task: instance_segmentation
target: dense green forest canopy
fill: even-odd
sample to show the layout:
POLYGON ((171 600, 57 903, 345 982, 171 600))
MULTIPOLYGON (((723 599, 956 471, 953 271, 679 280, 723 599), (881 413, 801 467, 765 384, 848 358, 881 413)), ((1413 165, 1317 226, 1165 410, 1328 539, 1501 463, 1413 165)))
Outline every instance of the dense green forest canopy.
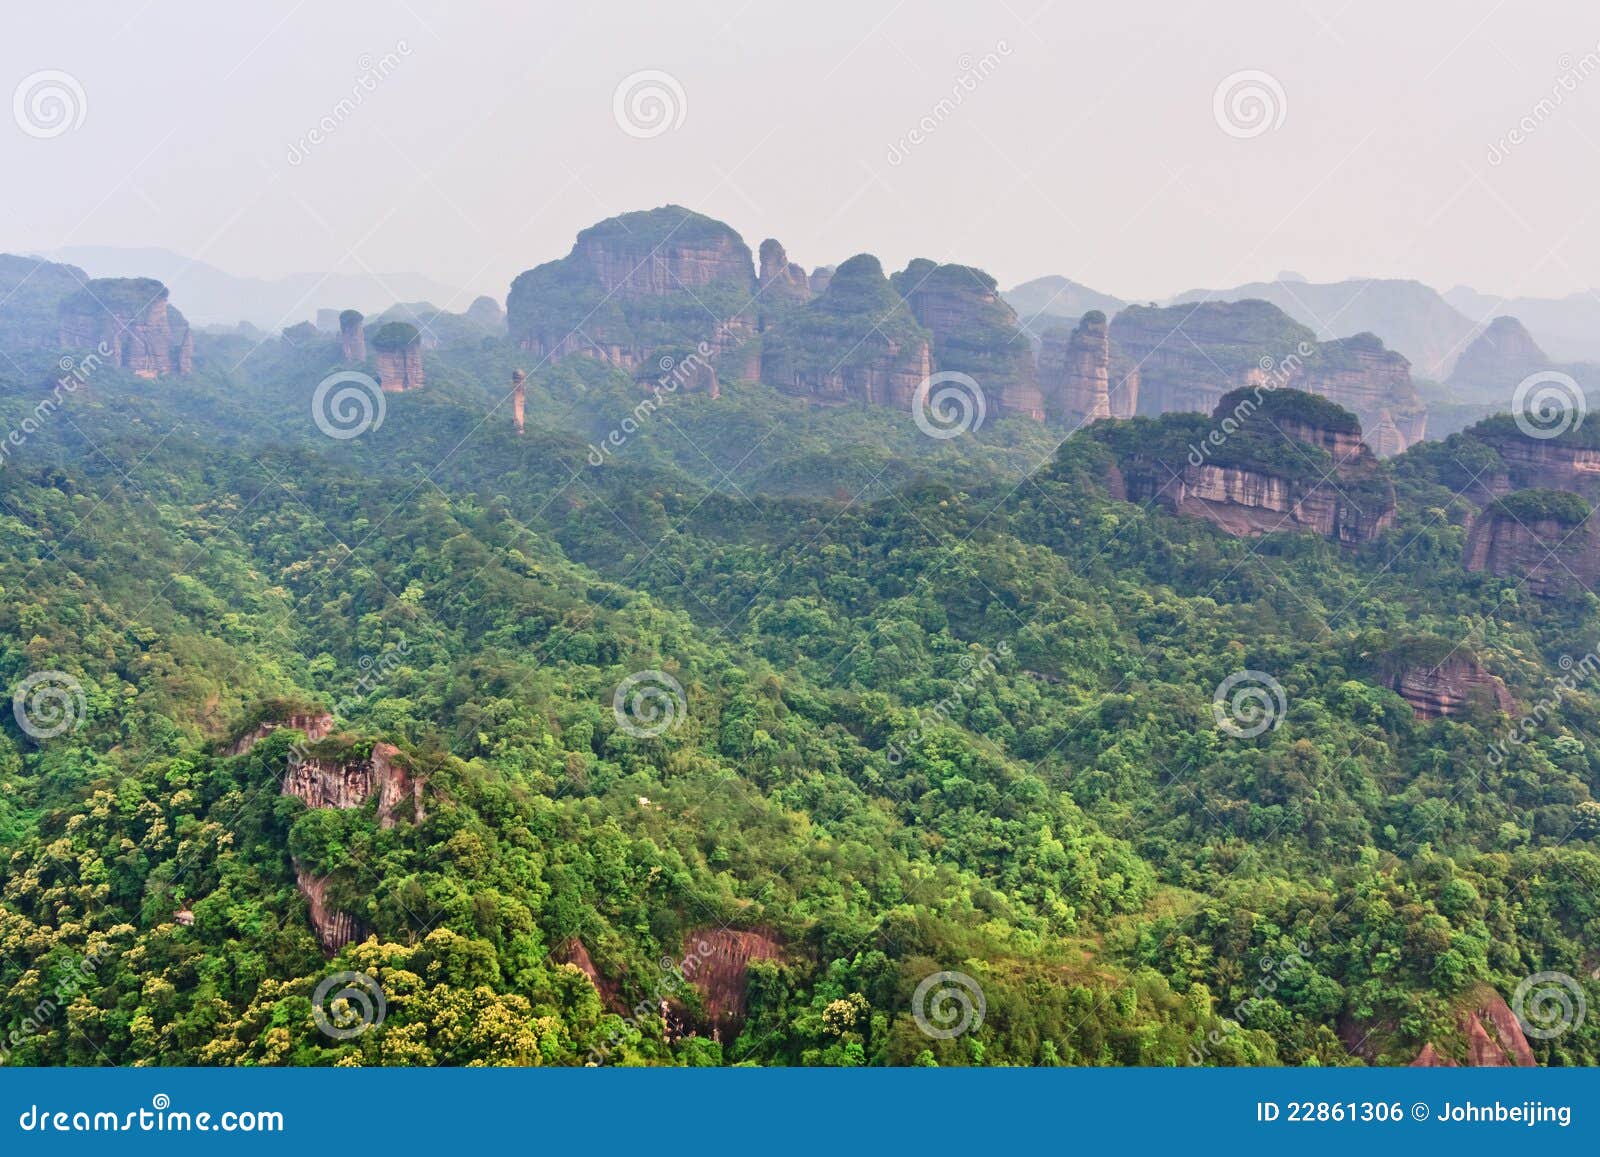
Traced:
MULTIPOLYGON (((107 365, 42 421, 35 408, 57 373, 53 353, 0 363, 0 420, 25 436, 0 469, 0 675, 10 689, 35 672, 61 672, 81 689, 77 726, 41 739, 6 714, 0 734, 0 1026, 10 1064, 1336 1064, 1409 1062, 1426 1041, 1459 1056, 1458 1014, 1486 985, 1507 998, 1529 974, 1559 970, 1588 988, 1600 938, 1600 694, 1562 672, 1597 646, 1595 597, 1532 598, 1515 579, 1464 570, 1465 478, 1497 450, 1469 431, 1383 466, 1400 498, 1394 527, 1354 549, 1300 533, 1234 540, 1207 523, 1111 498, 1105 472, 1118 440, 1181 448, 1209 419, 1101 424, 1073 436, 1013 418, 946 442, 922 438, 906 413, 859 405, 820 410, 758 385, 674 396, 597 466, 586 450, 633 414, 641 392, 628 376, 583 357, 537 367, 503 340, 429 353, 425 390, 388 396, 384 422, 349 440, 325 437, 311 418, 312 390, 340 361, 338 345, 201 337, 193 377, 143 381, 107 365), (755 930, 782 951, 749 964, 743 1013, 729 1032, 673 1032, 656 1010, 664 987, 707 929, 755 930), (425 784, 426 814, 308 806, 280 788, 293 754, 368 759, 380 743, 425 784), (1438 663, 1463 647, 1522 703, 1554 705, 1491 761, 1517 720, 1488 705, 1425 721, 1394 690, 1396 661, 1438 663), (374 976, 388 997, 384 1023, 351 1040, 316 1030, 313 991, 336 969, 374 976), (981 1021, 958 1037, 929 1036, 913 1013, 919 984, 939 971, 963 972, 982 988, 981 1021), (1283 691, 1282 712, 1254 736, 1219 726, 1217 689, 1237 671, 1268 675, 1283 691), (618 685, 642 671, 682 694, 670 728, 640 736, 613 706, 618 685), (364 934, 327 960, 312 929, 298 866, 364 934), (336 733, 320 741, 280 728, 235 755, 229 745, 264 720, 337 707, 336 733), (515 367, 528 367, 528 431, 515 437, 504 402, 515 367)), ((1549 1065, 1600 1062, 1600 1017, 1532 1046, 1549 1065)), ((667 985, 686 1026, 715 1019, 693 985, 667 985)), ((1283 454, 1242 434, 1226 450, 1243 463, 1283 454)))

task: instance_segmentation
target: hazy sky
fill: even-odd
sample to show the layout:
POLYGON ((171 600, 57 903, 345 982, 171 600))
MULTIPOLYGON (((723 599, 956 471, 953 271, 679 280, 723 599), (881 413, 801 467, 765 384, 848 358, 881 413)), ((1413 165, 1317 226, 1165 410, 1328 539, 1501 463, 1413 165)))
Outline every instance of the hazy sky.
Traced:
POLYGON ((577 229, 619 211, 677 202, 729 221, 753 245, 774 235, 807 267, 871 250, 893 268, 918 255, 982 265, 1006 284, 1054 272, 1132 299, 1269 277, 1286 268, 1320 281, 1365 274, 1418 277, 1444 290, 1461 282, 1500 294, 1561 294, 1600 283, 1600 9, 1590 0, 1531 4, 1474 0, 1225 3, 845 2, 405 3, 59 3, 10 6, 0 47, 0 91, 50 69, 71 76, 69 128, 24 104, 0 124, 0 248, 20 250, 91 244, 168 247, 237 273, 272 275, 305 270, 411 270, 502 298, 514 273, 566 252, 577 229), (618 124, 613 97, 624 77, 658 71, 677 113, 657 136, 632 136, 618 124), (1223 79, 1249 69, 1273 108, 1263 133, 1216 110, 1214 97, 1223 79), (319 121, 333 128, 305 147, 319 121))

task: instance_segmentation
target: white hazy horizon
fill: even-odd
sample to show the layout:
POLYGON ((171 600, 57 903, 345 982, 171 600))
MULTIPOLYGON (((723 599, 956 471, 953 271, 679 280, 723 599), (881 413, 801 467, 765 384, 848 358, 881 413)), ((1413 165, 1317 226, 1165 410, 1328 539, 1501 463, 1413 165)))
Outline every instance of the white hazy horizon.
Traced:
POLYGON ((579 229, 616 213, 676 202, 730 223, 753 247, 772 235, 807 269, 871 251, 893 270, 915 256, 980 265, 1007 287, 1053 273, 1132 301, 1272 279, 1285 269, 1314 282, 1390 276, 1508 296, 1562 296, 1600 283, 1600 221, 1588 184, 1600 154, 1600 16, 1581 2, 1546 3, 1533 12, 1490 0, 1399 5, 1357 0, 1330 14, 1306 4, 1124 5, 818 2, 802 8, 622 2, 587 11, 498 3, 453 6, 417 1, 328 7, 267 2, 248 11, 180 2, 134 10, 107 3, 13 11, 0 53, 0 86, 12 96, 11 117, 0 121, 0 251, 45 253, 72 247, 165 248, 239 276, 409 271, 461 289, 455 310, 481 292, 502 300, 516 273, 565 254, 579 229))

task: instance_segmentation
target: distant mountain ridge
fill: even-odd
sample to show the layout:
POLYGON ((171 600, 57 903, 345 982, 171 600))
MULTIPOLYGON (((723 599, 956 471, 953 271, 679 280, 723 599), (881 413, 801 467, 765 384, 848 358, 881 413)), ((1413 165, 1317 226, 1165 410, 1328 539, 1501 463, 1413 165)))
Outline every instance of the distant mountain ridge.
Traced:
POLYGON ((1418 377, 1436 380, 1446 379, 1458 356, 1480 327, 1478 323, 1453 306, 1437 291, 1417 281, 1372 278, 1323 283, 1288 280, 1252 283, 1224 289, 1188 291, 1171 298, 1169 304, 1257 299, 1272 303, 1296 320, 1314 330, 1319 340, 1326 341, 1369 332, 1378 335, 1388 347, 1407 357, 1418 377))
POLYGON ((232 326, 243 320, 274 333, 290 324, 313 319, 320 308, 356 308, 373 314, 402 301, 450 302, 463 309, 470 297, 458 289, 425 275, 411 273, 353 274, 306 272, 275 278, 240 276, 163 248, 128 248, 104 246, 72 246, 42 254, 46 259, 82 267, 92 278, 150 276, 166 284, 174 297, 184 301, 193 323, 232 326))

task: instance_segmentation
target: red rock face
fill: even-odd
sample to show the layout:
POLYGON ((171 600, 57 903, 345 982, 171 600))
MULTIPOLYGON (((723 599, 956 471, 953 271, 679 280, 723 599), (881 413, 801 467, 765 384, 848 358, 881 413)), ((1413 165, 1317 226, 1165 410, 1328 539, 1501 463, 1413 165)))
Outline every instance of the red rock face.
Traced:
POLYGON ((861 343, 857 350, 867 352, 867 356, 829 373, 811 373, 793 370, 783 377, 769 359, 763 359, 760 378, 788 393, 808 396, 822 405, 838 405, 853 402, 866 402, 908 409, 921 383, 933 372, 931 352, 927 341, 919 341, 907 349, 874 333, 861 343))
POLYGON ((1358 415, 1364 428, 1386 426, 1379 453, 1393 446, 1397 435, 1402 449, 1425 438, 1427 415, 1412 383, 1409 363, 1400 353, 1385 349, 1381 341, 1370 333, 1319 344, 1319 357, 1306 360, 1287 382, 1290 387, 1322 395, 1358 415))
POLYGON ((773 238, 762 242, 759 252, 758 293, 757 304, 758 328, 764 329, 770 318, 810 299, 812 292, 805 270, 799 265, 789 262, 783 246, 773 238))
POLYGON ((748 285, 752 270, 748 248, 729 237, 717 238, 705 244, 653 243, 644 238, 638 241, 612 236, 604 238, 580 239, 571 256, 585 265, 607 293, 623 298, 666 295, 695 290, 720 280, 729 280, 748 285))
MULTIPOLYGON (((1480 985, 1474 990, 1469 1003, 1458 1012, 1456 1024, 1464 1045, 1467 1066, 1475 1067, 1534 1067, 1537 1063, 1523 1031, 1514 1013, 1499 994, 1487 985, 1480 985)), ((1411 1067, 1459 1067, 1457 1062, 1443 1055, 1432 1042, 1427 1042, 1411 1067)))
POLYGON ((1001 297, 992 278, 978 270, 952 265, 913 262, 897 280, 915 320, 932 334, 932 362, 935 370, 965 373, 975 379, 998 414, 1025 417, 1039 422, 1046 419, 1047 404, 1038 380, 1034 356, 1014 311, 1001 297))
POLYGON ((1502 682, 1484 669, 1472 657, 1457 653, 1435 667, 1417 666, 1404 669, 1395 676, 1392 686, 1411 706, 1418 719, 1429 720, 1461 714, 1472 703, 1491 705, 1505 712, 1514 712, 1517 704, 1502 682))
POLYGON ((525 384, 526 375, 521 369, 514 371, 512 379, 513 383, 512 404, 513 422, 515 433, 521 436, 524 432, 525 384))
POLYGON ((1140 502, 1154 499, 1177 513, 1204 518, 1236 537, 1249 537, 1281 531, 1307 530, 1348 545, 1369 542, 1392 523, 1394 514, 1392 494, 1386 506, 1369 510, 1355 505, 1331 482, 1305 487, 1269 473, 1205 464, 1200 466, 1186 465, 1179 476, 1161 481, 1153 472, 1123 473, 1129 501, 1140 502))
POLYGON ((304 732, 308 742, 317 742, 333 732, 334 718, 330 713, 292 713, 279 720, 264 721, 232 743, 225 751, 226 755, 235 756, 249 751, 262 738, 281 727, 304 732))
POLYGON ((1139 371, 1127 358, 1115 359, 1126 364, 1115 365, 1105 314, 1092 311, 1084 316, 1068 337, 1050 333, 1042 339, 1039 355, 1039 381, 1048 417, 1077 425, 1108 417, 1125 418, 1134 416, 1138 401, 1139 371))
POLYGON ((340 316, 341 357, 347 363, 365 362, 366 358, 366 348, 363 319, 360 314, 350 311, 340 316))
POLYGON ((1581 584, 1591 588, 1600 580, 1600 546, 1592 519, 1578 528, 1553 519, 1523 522, 1488 509, 1473 521, 1462 556, 1466 570, 1492 573, 1502 577, 1523 578, 1528 591, 1543 597, 1557 596, 1581 584))
POLYGON ((740 930, 704 928, 689 932, 685 938, 684 977, 699 991, 712 1029, 722 1039, 732 1040, 745 1016, 747 988, 746 969, 753 960, 782 958, 782 945, 769 929, 740 930))
POLYGON ((295 866, 297 887, 307 902, 310 922, 326 954, 331 956, 344 946, 359 937, 359 925, 352 915, 333 909, 326 899, 327 878, 314 876, 296 862, 295 866))
POLYGON ((1499 497, 1515 489, 1541 488, 1571 491, 1592 498, 1600 497, 1600 451, 1576 446, 1553 439, 1530 438, 1517 432, 1503 433, 1491 431, 1481 437, 1497 450, 1504 463, 1504 470, 1480 481, 1477 492, 1488 497, 1499 497))
POLYGON ((149 290, 117 292, 117 281, 98 280, 89 282, 84 291, 62 302, 59 313, 59 344, 66 349, 108 349, 110 363, 145 378, 192 373, 193 335, 185 318, 175 309, 169 309, 166 289, 153 281, 149 290))
POLYGON ((421 341, 417 340, 402 349, 376 351, 375 360, 381 389, 386 392, 400 392, 421 387, 424 383, 421 341))
POLYGON ((420 824, 426 819, 423 797, 423 782, 410 776, 401 760, 399 748, 385 743, 375 743, 368 759, 338 763, 316 758, 293 759, 283 782, 282 794, 298 796, 310 807, 331 807, 345 809, 359 807, 376 791, 378 798, 377 813, 380 827, 392 829, 403 804, 410 799, 414 821, 420 824))

